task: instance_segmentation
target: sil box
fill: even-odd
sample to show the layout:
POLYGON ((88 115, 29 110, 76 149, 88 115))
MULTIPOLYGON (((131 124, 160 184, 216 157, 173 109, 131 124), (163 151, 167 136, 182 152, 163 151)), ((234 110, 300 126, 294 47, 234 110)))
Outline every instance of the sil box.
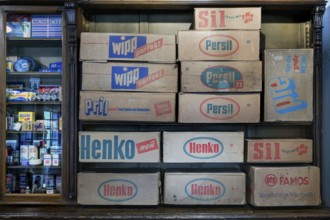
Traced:
POLYGON ((101 162, 103 163, 108 162, 160 162, 160 132, 79 132, 79 162, 101 162))
POLYGON ((80 60, 84 61, 87 60, 115 60, 120 61, 124 60, 133 61, 148 61, 153 62, 176 63, 176 40, 175 35, 140 34, 114 33, 88 33, 86 32, 81 34, 80 53, 80 60))
POLYGON ((253 92, 262 91, 262 65, 261 61, 237 61, 215 62, 183 61, 181 64, 181 91, 184 92, 253 92))
POLYGON ((190 30, 186 31, 178 31, 178 57, 180 61, 193 61, 222 60, 259 60, 259 54, 260 30, 234 30, 212 31, 193 31, 190 30))
POLYGON ((163 162, 174 163, 207 163, 230 162, 243 162, 244 154, 244 132, 163 132, 163 162))
POLYGON ((179 114, 178 121, 181 123, 255 123, 260 122, 260 94, 241 94, 221 95, 211 94, 213 95, 205 94, 191 94, 179 93, 179 114))
POLYGON ((261 7, 255 8, 194 8, 194 26, 196 30, 202 30, 229 29, 247 29, 251 30, 254 29, 256 30, 261 29, 261 7))
POLYGON ((117 63, 113 62, 107 63, 83 62, 82 73, 82 89, 85 90, 119 91, 130 91, 163 92, 177 92, 178 88, 178 68, 177 64, 162 64, 140 63, 117 63))
POLYGON ((265 52, 265 97, 264 120, 267 121, 312 121, 313 119, 313 49, 267 49, 265 52))
POLYGON ((123 92, 80 92, 80 100, 79 119, 86 121, 144 121, 149 122, 153 121, 164 122, 175 122, 176 118, 175 110, 176 108, 176 93, 145 93, 123 92))
POLYGON ((276 207, 279 206, 314 206, 320 204, 320 169, 314 166, 292 167, 258 167, 252 166, 249 171, 248 182, 248 188, 247 199, 250 204, 256 206, 265 206, 263 207, 272 206, 276 207))
POLYGON ((77 202, 84 205, 159 205, 160 189, 160 173, 78 173, 77 202))
POLYGON ((247 162, 250 163, 309 163, 313 161, 313 141, 310 139, 246 139, 247 155, 247 162))
POLYGON ((238 172, 236 173, 165 173, 164 199, 164 204, 183 205, 242 205, 246 203, 245 197, 246 185, 246 175, 242 172, 238 172))

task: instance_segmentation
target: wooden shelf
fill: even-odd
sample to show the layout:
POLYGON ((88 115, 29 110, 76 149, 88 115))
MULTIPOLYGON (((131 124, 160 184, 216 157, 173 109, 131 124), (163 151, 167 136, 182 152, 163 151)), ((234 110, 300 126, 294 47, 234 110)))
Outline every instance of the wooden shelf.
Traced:
POLYGON ((9 165, 8 164, 7 169, 61 169, 61 166, 52 166, 36 165, 25 166, 17 165, 9 165))
POLYGON ((60 105, 63 103, 60 101, 38 101, 22 102, 9 102, 11 101, 7 102, 7 105, 60 105))
POLYGON ((8 75, 6 76, 11 77, 29 77, 27 78, 36 77, 58 77, 62 76, 62 73, 60 72, 23 72, 25 73, 19 72, 11 72, 6 74, 8 75))
POLYGON ((57 47, 61 47, 62 45, 62 38, 29 38, 11 37, 7 37, 7 46, 14 47, 57 47))

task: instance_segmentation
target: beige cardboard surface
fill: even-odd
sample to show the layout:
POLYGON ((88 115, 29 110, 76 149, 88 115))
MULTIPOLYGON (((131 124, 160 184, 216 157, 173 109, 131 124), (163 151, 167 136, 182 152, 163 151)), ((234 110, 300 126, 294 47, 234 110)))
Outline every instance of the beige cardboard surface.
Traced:
POLYGON ((176 64, 162 64, 140 63, 121 63, 111 62, 105 63, 87 62, 83 62, 82 73, 82 90, 115 91, 131 91, 154 92, 178 92, 178 68, 176 64))
POLYGON ((262 65, 261 61, 233 61, 213 62, 185 61, 181 63, 181 92, 245 92, 262 91, 262 65))
POLYGON ((163 132, 163 162, 176 163, 188 163, 193 162, 201 163, 228 162, 243 162, 244 154, 244 132, 163 132))
POLYGON ((312 121, 313 119, 313 49, 290 49, 286 50, 282 49, 269 49, 265 51, 265 98, 264 119, 266 121, 312 121))
POLYGON ((190 94, 180 93, 179 96, 179 122, 182 123, 250 123, 260 122, 260 94, 251 94, 229 95, 190 94))
POLYGON ((159 194, 160 180, 159 173, 152 173, 148 174, 144 173, 139 174, 133 173, 78 173, 77 200, 78 204, 89 205, 159 205, 159 194))
POLYGON ((254 163, 309 163, 313 161, 313 141, 309 139, 246 139, 247 153, 247 162, 254 163))
POLYGON ((80 92, 80 98, 79 119, 87 121, 91 120, 94 121, 144 121, 174 122, 176 118, 175 110, 176 100, 175 93, 143 93, 121 92, 80 92))
POLYGON ((245 173, 240 172, 238 173, 165 173, 164 204, 183 205, 240 205, 245 204, 245 173))

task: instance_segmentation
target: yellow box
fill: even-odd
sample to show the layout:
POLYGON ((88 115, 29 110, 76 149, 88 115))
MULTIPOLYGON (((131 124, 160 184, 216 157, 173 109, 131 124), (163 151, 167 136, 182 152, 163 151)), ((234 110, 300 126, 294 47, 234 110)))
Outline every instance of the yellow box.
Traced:
POLYGON ((34 122, 35 120, 35 113, 33 112, 18 112, 18 121, 21 122, 31 121, 34 122))

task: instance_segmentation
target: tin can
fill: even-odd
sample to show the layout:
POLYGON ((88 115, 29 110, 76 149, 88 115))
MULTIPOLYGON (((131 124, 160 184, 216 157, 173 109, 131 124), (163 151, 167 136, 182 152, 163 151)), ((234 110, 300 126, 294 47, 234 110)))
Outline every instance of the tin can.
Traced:
POLYGON ((14 72, 14 62, 12 61, 8 61, 5 63, 7 63, 6 67, 6 71, 7 73, 14 72))
POLYGON ((23 166, 28 166, 29 164, 28 165, 29 157, 29 146, 27 145, 21 145, 20 148, 20 164, 23 166))

